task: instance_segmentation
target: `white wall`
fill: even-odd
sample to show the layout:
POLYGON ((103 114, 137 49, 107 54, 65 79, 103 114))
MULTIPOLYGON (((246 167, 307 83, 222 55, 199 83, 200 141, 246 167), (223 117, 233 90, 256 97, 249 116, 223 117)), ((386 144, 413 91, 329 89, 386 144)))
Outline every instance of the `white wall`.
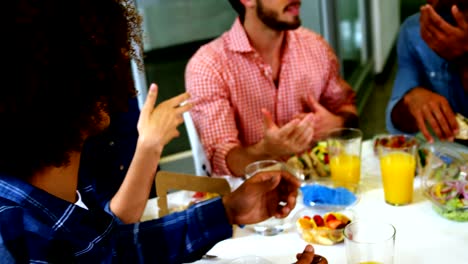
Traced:
POLYGON ((371 0, 371 22, 373 45, 373 51, 375 64, 374 69, 375 73, 379 73, 382 72, 391 50, 398 34, 400 23, 400 0, 371 0))

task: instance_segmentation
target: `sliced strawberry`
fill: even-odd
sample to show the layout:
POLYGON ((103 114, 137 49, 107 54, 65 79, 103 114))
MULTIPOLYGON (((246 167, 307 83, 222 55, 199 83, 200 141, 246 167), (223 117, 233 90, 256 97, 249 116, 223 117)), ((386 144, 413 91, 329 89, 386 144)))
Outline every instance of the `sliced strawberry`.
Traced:
POLYGON ((332 220, 336 220, 337 219, 335 215, 332 213, 330 213, 326 215, 326 219, 325 220, 327 223, 332 220))
POLYGON ((324 222, 323 218, 319 215, 314 215, 313 218, 314 221, 318 227, 323 226, 324 226, 324 222))
POLYGON ((333 220, 328 220, 327 222, 327 226, 331 228, 332 229, 336 229, 341 225, 344 223, 337 219, 331 219, 333 220))

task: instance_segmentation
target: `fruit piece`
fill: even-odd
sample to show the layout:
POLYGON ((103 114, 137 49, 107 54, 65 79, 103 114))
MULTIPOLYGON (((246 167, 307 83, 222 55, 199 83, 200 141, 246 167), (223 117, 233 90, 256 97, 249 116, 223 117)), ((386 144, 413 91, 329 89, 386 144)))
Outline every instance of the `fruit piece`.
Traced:
POLYGON ((309 216, 303 216, 302 218, 309 220, 311 220, 311 217, 309 216))
POLYGON ((333 220, 328 220, 327 222, 327 226, 334 230, 338 228, 337 227, 341 225, 342 224, 344 223, 337 219, 331 219, 333 220))
POLYGON ((320 227, 325 225, 323 218, 319 215, 314 215, 313 218, 314 221, 317 226, 320 227))
POLYGON ((297 225, 299 229, 303 229, 304 230, 316 228, 316 226, 315 222, 309 219, 303 218, 299 218, 301 219, 298 219, 297 225))
POLYGON ((338 218, 333 214, 335 213, 327 213, 326 215, 325 213, 324 219, 327 224, 329 221, 335 220, 338 218))

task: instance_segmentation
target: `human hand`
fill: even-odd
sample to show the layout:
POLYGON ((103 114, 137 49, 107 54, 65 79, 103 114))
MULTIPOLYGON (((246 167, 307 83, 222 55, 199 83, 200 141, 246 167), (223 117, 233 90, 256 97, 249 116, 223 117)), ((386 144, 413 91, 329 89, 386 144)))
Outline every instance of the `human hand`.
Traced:
POLYGON ((454 17, 457 23, 457 26, 453 26, 447 22, 439 15, 437 13, 431 5, 424 5, 421 9, 420 23, 421 25, 421 36, 431 49, 435 51, 440 56, 448 60, 452 60, 457 58, 468 52, 468 22, 464 17, 463 13, 454 5, 451 10, 454 17))
POLYGON ((315 251, 312 245, 307 245, 304 250, 303 253, 299 253, 296 255, 297 261, 295 264, 326 264, 328 263, 325 258, 322 257, 318 255, 315 255, 315 251))
POLYGON ((265 152, 274 157, 281 157, 303 152, 309 148, 312 143, 314 135, 314 127, 313 129, 314 117, 312 114, 307 114, 301 118, 295 118, 280 128, 275 124, 271 115, 266 109, 261 109, 264 116, 264 129, 263 148, 265 152))
POLYGON ((160 103, 157 107, 154 107, 158 93, 158 88, 156 84, 152 84, 150 87, 145 104, 142 108, 139 118, 137 126, 139 134, 138 143, 151 150, 155 150, 160 154, 164 146, 171 140, 179 135, 177 128, 183 122, 183 118, 182 114, 192 108, 191 102, 181 106, 180 105, 191 97, 187 92, 160 103))
POLYGON ((264 171, 256 174, 247 180, 233 192, 223 197, 223 203, 225 207, 227 216, 231 224, 251 224, 263 221, 273 216, 279 218, 283 218, 287 216, 295 206, 300 182, 296 177, 285 171, 264 171))
POLYGON ((324 107, 311 95, 309 95, 306 102, 308 107, 312 112, 314 116, 314 140, 320 140, 324 139, 331 130, 342 127, 344 122, 343 118, 339 116, 334 114, 324 107))
POLYGON ((403 99, 405 104, 413 118, 414 118, 420 131, 429 142, 433 142, 433 139, 426 126, 426 121, 431 126, 435 134, 442 140, 446 140, 453 141, 454 137, 458 132, 458 125, 456 121, 455 116, 446 98, 440 95, 421 87, 416 87, 406 94, 403 99))

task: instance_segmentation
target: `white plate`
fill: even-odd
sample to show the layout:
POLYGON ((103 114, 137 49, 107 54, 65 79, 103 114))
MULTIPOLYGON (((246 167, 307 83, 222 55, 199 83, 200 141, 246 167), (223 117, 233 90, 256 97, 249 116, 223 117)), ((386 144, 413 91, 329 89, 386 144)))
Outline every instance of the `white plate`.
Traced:
POLYGON ((245 256, 233 260, 229 263, 234 264, 271 264, 273 263, 263 258, 256 256, 245 256))

